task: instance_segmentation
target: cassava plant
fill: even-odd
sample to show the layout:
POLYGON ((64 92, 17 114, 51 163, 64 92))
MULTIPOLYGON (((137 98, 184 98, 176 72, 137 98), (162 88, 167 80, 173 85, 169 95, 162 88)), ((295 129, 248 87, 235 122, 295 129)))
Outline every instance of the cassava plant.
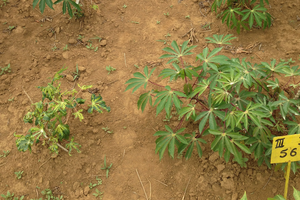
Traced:
POLYGON ((53 5, 54 4, 57 4, 62 2, 62 8, 63 14, 65 14, 67 10, 69 15, 71 17, 73 17, 74 16, 72 15, 79 12, 80 14, 81 9, 79 4, 79 0, 76 1, 76 2, 72 0, 57 0, 53 3, 53 0, 33 0, 33 10, 39 3, 39 9, 41 12, 42 13, 44 12, 46 5, 52 9, 54 10, 53 5), (73 6, 76 9, 72 9, 73 6))
POLYGON ((227 26, 232 29, 236 28, 236 29, 239 34, 242 28, 248 30, 255 26, 265 29, 266 27, 270 27, 272 23, 272 16, 268 13, 266 7, 265 9, 264 3, 269 4, 268 0, 261 0, 258 4, 256 0, 214 0, 213 4, 212 4, 211 8, 216 14, 219 7, 221 11, 219 15, 222 19, 222 23, 226 23, 227 26), (221 6, 224 5, 224 7, 221 6))
MULTIPOLYGON (((294 200, 300 200, 300 191, 296 190, 298 189, 293 188, 293 194, 294 200)), ((277 195, 273 198, 269 198, 266 200, 286 200, 286 198, 285 198, 281 195, 277 195)), ((243 196, 240 200, 248 200, 246 193, 246 191, 243 196)))
MULTIPOLYGON (((200 158, 202 155, 201 145, 206 142, 202 137, 208 134, 213 135, 215 139, 211 144, 211 149, 216 152, 228 162, 232 154, 234 160, 245 168, 247 159, 244 154, 253 154, 259 165, 266 163, 269 168, 271 167, 270 161, 272 138, 277 135, 300 134, 300 127, 295 115, 299 115, 300 101, 295 94, 300 85, 299 79, 300 71, 298 66, 291 67, 284 62, 271 61, 271 63, 264 62, 257 64, 249 63, 245 58, 241 60, 234 58, 230 59, 222 54, 222 47, 215 48, 211 51, 205 47, 202 52, 196 56, 197 66, 188 65, 183 61, 185 57, 192 54, 191 50, 197 46, 188 46, 188 41, 183 42, 181 49, 175 40, 170 46, 162 49, 168 53, 161 56, 162 59, 169 58, 168 64, 172 64, 172 68, 163 69, 158 76, 163 79, 168 78, 170 83, 180 79, 184 82, 173 87, 159 84, 150 80, 155 68, 149 73, 147 65, 144 69, 144 73, 137 72, 133 74, 134 78, 128 79, 126 91, 130 89, 134 92, 142 86, 149 91, 140 95, 137 105, 143 112, 148 102, 152 107, 156 107, 156 116, 164 110, 168 118, 175 111, 181 120, 176 127, 165 126, 165 130, 159 130, 153 136, 157 136, 155 152, 159 154, 161 160, 166 150, 173 159, 177 148, 177 154, 183 154, 186 159, 190 158, 195 145, 200 158), (195 121, 198 125, 198 129, 187 133, 182 125, 184 121, 195 121), (279 77, 288 77, 288 81, 282 81, 279 77), (155 89, 147 89, 150 83, 155 89)), ((293 172, 298 168, 299 162, 292 162, 293 172)), ((226 41, 217 41, 217 44, 228 43, 228 37, 225 35, 226 41)), ((221 40, 223 36, 212 36, 221 40)), ((206 39, 213 41, 210 37, 206 39)))
MULTIPOLYGON (((62 91, 61 84, 57 82, 63 77, 62 73, 67 69, 63 68, 57 72, 51 82, 46 87, 38 87, 42 93, 42 100, 31 105, 31 110, 23 118, 24 122, 32 124, 32 126, 29 130, 27 135, 14 135, 17 137, 16 144, 19 151, 23 151, 31 150, 31 147, 34 143, 43 142, 43 144, 47 144, 52 152, 58 153, 59 147, 71 155, 72 148, 79 152, 80 145, 74 141, 74 137, 70 138, 69 118, 78 118, 80 122, 84 119, 82 105, 85 104, 85 99, 80 98, 80 94, 90 88, 92 88, 92 85, 86 86, 80 86, 78 83, 79 91, 75 89, 62 91), (59 142, 64 140, 69 140, 65 148, 59 142)), ((89 105, 88 113, 92 113, 95 111, 102 113, 102 109, 110 112, 110 106, 108 108, 100 95, 91 94, 91 105, 89 105)))

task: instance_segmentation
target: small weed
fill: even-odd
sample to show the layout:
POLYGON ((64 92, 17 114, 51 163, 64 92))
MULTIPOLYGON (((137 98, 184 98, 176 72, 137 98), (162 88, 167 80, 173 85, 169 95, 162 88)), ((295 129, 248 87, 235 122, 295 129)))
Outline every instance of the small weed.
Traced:
POLYGON ((114 68, 109 65, 110 66, 106 66, 106 69, 108 72, 109 75, 110 73, 116 70, 116 68, 114 68))
POLYGON ((78 69, 78 64, 76 64, 76 70, 77 71, 73 72, 73 80, 75 80, 79 78, 80 77, 80 73, 78 69))
POLYGON ((167 37, 171 37, 171 34, 167 33, 165 36, 167 39, 167 37))
POLYGON ((173 5, 170 5, 170 8, 173 8, 173 5))
POLYGON ((211 29, 211 25, 210 27, 211 23, 206 23, 200 27, 203 29, 207 29, 210 30, 211 29))
POLYGON ((99 41, 97 42, 99 42, 103 39, 97 36, 94 37, 89 39, 91 40, 95 39, 99 41))
POLYGON ((167 17, 169 17, 169 12, 163 14, 167 17))
POLYGON ((63 199, 63 196, 58 197, 54 197, 53 193, 52 193, 51 189, 46 189, 42 191, 41 190, 41 194, 46 196, 46 199, 48 200, 52 199, 56 200, 60 200, 63 199))
POLYGON ((85 37, 83 35, 79 35, 77 39, 81 41, 83 41, 81 40, 85 37))
POLYGON ((159 42, 163 42, 164 45, 167 44, 168 40, 156 40, 159 42))
POLYGON ((19 179, 23 178, 22 177, 22 175, 24 171, 19 171, 17 172, 13 172, 16 174, 16 178, 19 179))
POLYGON ((94 47, 93 48, 92 43, 91 43, 85 47, 88 49, 96 51, 94 52, 98 51, 98 47, 94 47))
POLYGON ((160 24, 160 21, 157 21, 156 24, 160 24))
POLYGON ((7 0, 2 0, 2 5, 1 3, 0 7, 6 6, 9 1, 7 0))
POLYGON ((68 50, 68 45, 66 45, 63 49, 63 51, 68 51, 69 49, 68 50))
POLYGON ((103 196, 103 195, 102 191, 101 193, 98 189, 96 189, 96 193, 93 193, 93 195, 97 198, 98 196, 101 200, 103 196))
POLYGON ((106 155, 104 158, 104 164, 102 168, 100 169, 105 170, 106 170, 106 176, 108 179, 109 173, 109 171, 113 164, 111 162, 110 166, 107 167, 106 162, 106 155))
POLYGON ((1 68, 0 66, 0 76, 4 74, 5 73, 10 73, 11 71, 10 64, 6 65, 8 66, 1 68))
POLYGON ((92 183, 89 184, 89 188, 91 189, 102 184, 102 180, 96 176, 97 183, 94 184, 92 183))
POLYGON ((135 69, 139 69, 139 66, 136 64, 133 66, 137 68, 135 69))
POLYGON ((99 9, 98 5, 94 4, 90 6, 91 8, 95 10, 99 9))
POLYGON ((8 30, 11 31, 16 28, 15 27, 15 26, 10 26, 9 25, 8 30))
POLYGON ((3 25, 7 24, 9 22, 4 22, 3 25))
POLYGON ((8 190, 6 196, 5 194, 1 194, 1 198, 2 197, 6 200, 23 200, 24 198, 24 196, 19 197, 21 198, 15 197, 14 198, 14 193, 10 193, 8 190))
POLYGON ((92 48, 92 43, 88 44, 90 45, 86 45, 86 48, 89 49, 93 50, 94 48, 93 46, 92 48))
POLYGON ((3 151, 3 155, 0 154, 0 157, 7 157, 9 155, 10 151, 8 149, 7 151, 3 151))
POLYGON ((103 127, 102 129, 107 133, 112 134, 114 132, 112 131, 111 131, 109 127, 103 127))
POLYGON ((52 49, 52 51, 54 51, 58 49, 55 45, 52 49))
POLYGON ((139 22, 134 21, 130 21, 132 22, 130 23, 139 24, 139 22))
MULTIPOLYGON (((15 97, 14 97, 10 99, 8 99, 9 102, 13 102, 15 97)), ((0 156, 1 158, 1 154, 0 156)))
POLYGON ((124 130, 128 128, 126 127, 125 125, 123 128, 124 130))
POLYGON ((292 60, 292 58, 291 58, 286 61, 284 60, 286 59, 280 59, 281 62, 286 62, 286 64, 289 65, 293 63, 294 63, 296 62, 292 60))
POLYGON ((190 15, 188 15, 184 17, 187 19, 190 19, 190 15))
POLYGON ((123 8, 127 8, 127 4, 126 6, 124 3, 123 8))

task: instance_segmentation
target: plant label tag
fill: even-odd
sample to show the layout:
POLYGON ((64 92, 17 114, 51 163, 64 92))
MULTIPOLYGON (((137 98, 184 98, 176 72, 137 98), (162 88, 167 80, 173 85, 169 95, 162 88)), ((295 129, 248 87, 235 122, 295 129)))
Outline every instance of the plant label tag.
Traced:
POLYGON ((291 161, 291 162, 300 160, 300 134, 295 134, 297 135, 291 135, 276 137, 274 137, 273 142, 272 148, 271 163, 285 163, 291 161))

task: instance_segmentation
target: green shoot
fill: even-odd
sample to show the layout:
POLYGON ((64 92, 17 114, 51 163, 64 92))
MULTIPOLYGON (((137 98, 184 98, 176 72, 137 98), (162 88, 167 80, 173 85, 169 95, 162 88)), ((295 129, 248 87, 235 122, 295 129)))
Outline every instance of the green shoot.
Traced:
POLYGON ((109 75, 110 73, 116 70, 116 68, 114 68, 109 65, 110 66, 106 66, 106 69, 108 72, 109 75))
POLYGON ((104 164, 102 168, 100 169, 105 170, 106 170, 106 176, 108 179, 109 173, 109 171, 113 164, 111 163, 108 167, 106 164, 106 155, 104 158, 104 164))

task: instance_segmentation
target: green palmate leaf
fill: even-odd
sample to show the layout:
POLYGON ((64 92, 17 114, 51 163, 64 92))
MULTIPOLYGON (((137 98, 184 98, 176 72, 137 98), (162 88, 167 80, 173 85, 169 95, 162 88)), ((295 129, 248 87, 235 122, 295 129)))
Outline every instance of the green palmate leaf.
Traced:
POLYGON ((165 89, 167 89, 166 91, 162 91, 157 93, 156 97, 157 97, 154 103, 154 105, 157 105, 156 115, 158 115, 164 108, 168 116, 170 116, 172 106, 175 105, 176 108, 178 109, 182 108, 181 107, 182 102, 179 100, 177 96, 186 97, 186 95, 180 92, 176 91, 172 91, 170 87, 166 85, 165 89))
POLYGON ((92 105, 88 106, 91 108, 88 109, 88 113, 92 113, 93 111, 94 110, 100 113, 104 112, 100 109, 103 109, 107 111, 108 112, 110 112, 110 107, 106 106, 106 105, 101 96, 100 95, 96 96, 97 95, 93 94, 92 93, 91 100, 92 105))
POLYGON ((32 146, 34 142, 34 137, 33 139, 32 135, 25 135, 27 136, 23 136, 17 139, 16 142, 17 147, 19 151, 23 151, 24 152, 28 150, 30 150, 31 153, 31 146, 32 146))
POLYGON ((137 103, 138 105, 138 109, 141 109, 142 111, 143 112, 148 101, 149 101, 151 107, 152 105, 152 95, 151 97, 152 91, 148 91, 150 92, 145 93, 140 96, 138 101, 137 103))
POLYGON ((146 89, 147 83, 155 69, 155 68, 152 69, 149 75, 148 71, 148 67, 146 66, 145 65, 144 71, 145 75, 139 72, 137 72, 133 74, 136 78, 132 78, 128 80, 125 84, 128 84, 127 88, 124 90, 126 91, 132 88, 133 88, 132 94, 134 92, 143 85, 144 85, 144 89, 146 89))
POLYGON ((235 26, 237 26, 237 20, 236 15, 243 15, 243 13, 239 11, 241 9, 239 8, 233 8, 229 7, 228 9, 223 12, 222 23, 224 23, 226 21, 227 26, 229 27, 231 23, 235 26))
POLYGON ((185 136, 184 136, 187 140, 184 142, 182 142, 178 149, 178 154, 182 154, 187 148, 187 151, 185 155, 185 158, 188 159, 191 157, 194 146, 196 145, 198 155, 201 159, 203 153, 201 148, 200 143, 206 143, 206 141, 200 138, 196 138, 195 133, 194 131, 192 134, 185 134, 185 136))
POLYGON ((227 64, 228 57, 221 55, 215 55, 222 50, 222 46, 221 48, 216 48, 212 50, 213 51, 209 53, 208 47, 207 47, 203 50, 202 54, 198 54, 196 58, 196 60, 200 60, 204 62, 202 66, 202 68, 205 72, 206 71, 208 67, 216 71, 218 71, 218 65, 221 64, 227 64))
POLYGON ((55 134, 58 134, 59 137, 58 138, 59 140, 66 139, 66 140, 69 139, 70 129, 69 131, 69 126, 65 124, 61 124, 57 125, 57 126, 55 130, 55 134))
POLYGON ((203 94, 204 91, 209 87, 210 83, 210 81, 203 79, 202 82, 198 83, 196 88, 189 94, 188 98, 192 98, 196 95, 197 95, 198 99, 200 95, 203 94))
POLYGON ((269 198, 266 200, 287 200, 281 195, 277 195, 273 198, 269 198))
POLYGON ((289 129, 287 130, 289 130, 288 135, 299 134, 300 132, 300 124, 297 123, 293 121, 286 121, 285 124, 289 125, 289 129))
POLYGON ((213 38, 210 37, 204 38, 209 41, 206 43, 212 43, 220 45, 224 44, 231 45, 231 43, 227 41, 229 41, 237 38, 235 37, 231 37, 234 35, 230 34, 226 35, 223 37, 223 35, 215 35, 217 34, 213 35, 213 38))
POLYGON ((81 153, 80 149, 81 147, 81 145, 77 144, 79 143, 74 142, 74 137, 72 137, 70 142, 66 144, 66 148, 69 149, 69 152, 68 152, 71 157, 71 153, 72 149, 74 149, 79 153, 81 153))
POLYGON ((187 45, 189 41, 185 41, 182 46, 181 49, 181 51, 176 41, 172 41, 171 45, 173 48, 173 49, 169 47, 164 48, 163 51, 165 51, 172 54, 166 54, 160 57, 161 59, 164 58, 172 58, 166 63, 168 64, 174 61, 183 56, 190 55, 193 53, 189 52, 197 46, 192 46, 188 47, 187 45))
POLYGON ((178 134, 183 131, 184 131, 184 128, 180 129, 175 133, 173 131, 170 127, 166 125, 165 128, 167 129, 167 133, 166 131, 159 131, 154 134, 154 136, 159 136, 159 137, 156 141, 156 147, 155 152, 158 153, 159 153, 159 157, 161 160, 166 149, 167 147, 168 149, 169 154, 173 159, 174 157, 175 151, 175 147, 178 142, 182 143, 183 144, 188 144, 188 143, 184 137, 178 134))
MULTIPOLYGON (((74 7, 74 11, 79 12, 77 11, 81 11, 81 9, 79 5, 77 4, 72 0, 58 0, 55 2, 53 3, 56 4, 63 2, 62 10, 64 15, 68 9, 68 13, 70 17, 73 17, 73 10, 72 6, 74 7)), ((52 1, 50 0, 45 0, 48 1, 52 1)))
POLYGON ((242 11, 244 14, 243 18, 241 19, 243 20, 247 19, 249 16, 249 25, 251 29, 252 27, 254 22, 254 18, 258 26, 262 27, 262 21, 264 21, 266 20, 266 16, 262 13, 265 12, 267 9, 263 7, 260 6, 260 5, 256 5, 252 10, 247 9, 242 11))
POLYGON ((178 114, 180 118, 184 116, 185 114, 186 119, 190 119, 188 118, 192 115, 195 116, 195 105, 188 104, 188 107, 185 107, 181 109, 178 113, 178 114))
POLYGON ((247 196, 245 191, 244 194, 242 198, 239 200, 247 200, 247 196))
POLYGON ((299 191, 293 187, 293 195, 295 199, 296 200, 300 200, 300 191, 299 191))
POLYGON ((75 116, 75 119, 78 117, 81 122, 84 118, 82 114, 83 109, 81 109, 76 112, 72 114, 75 116))
POLYGON ((170 81, 174 80, 172 79, 176 80, 177 80, 177 79, 180 75, 182 72, 182 71, 178 65, 179 64, 173 63, 172 64, 175 69, 176 70, 170 69, 163 69, 160 74, 159 76, 162 76, 163 79, 169 77, 170 77, 170 81))

